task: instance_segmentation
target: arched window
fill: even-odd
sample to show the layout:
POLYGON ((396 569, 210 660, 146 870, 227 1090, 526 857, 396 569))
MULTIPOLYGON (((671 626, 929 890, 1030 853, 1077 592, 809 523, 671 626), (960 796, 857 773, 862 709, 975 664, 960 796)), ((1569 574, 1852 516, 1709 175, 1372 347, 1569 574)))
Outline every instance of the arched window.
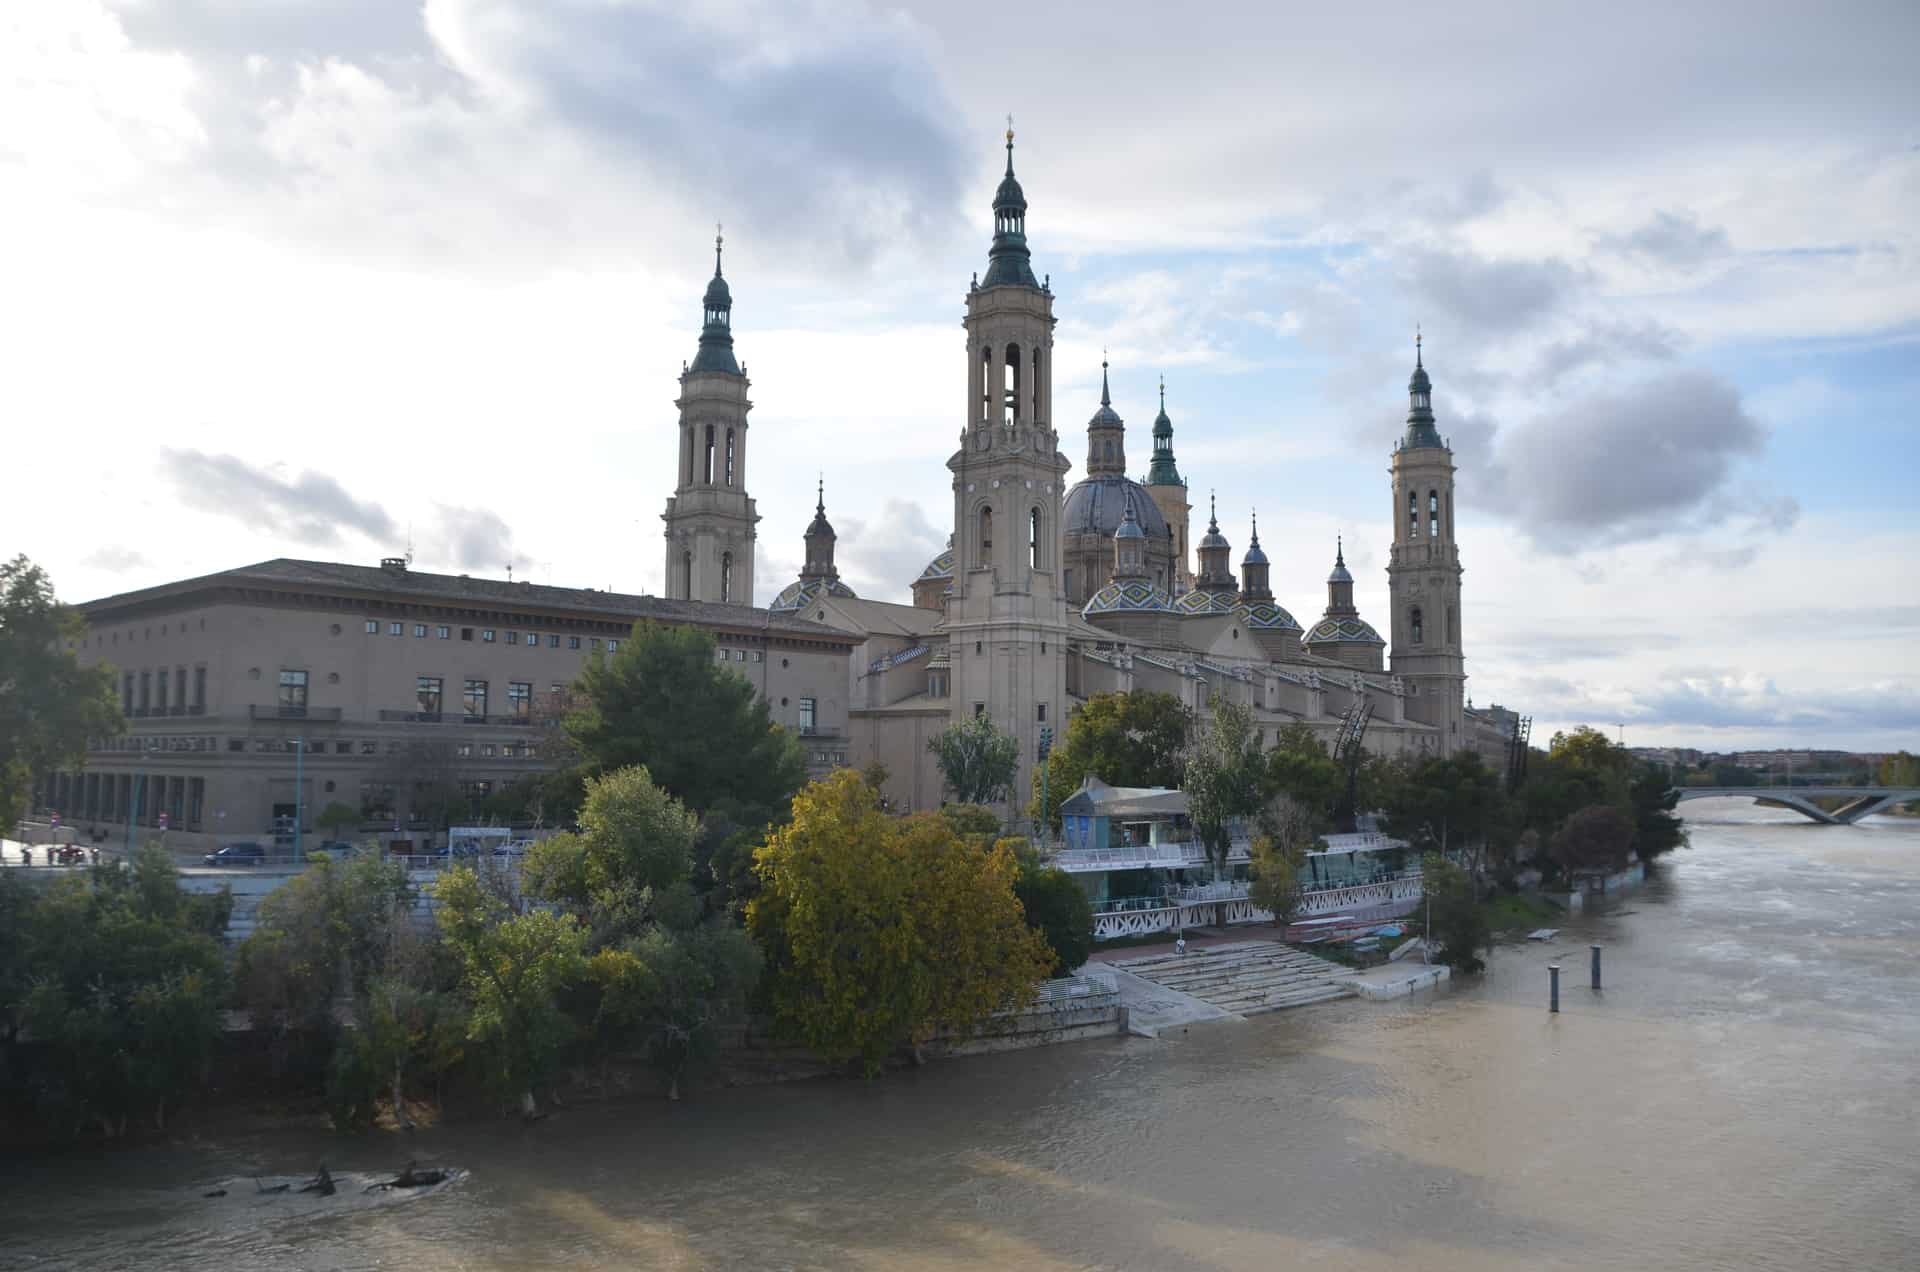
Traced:
POLYGON ((1439 531, 1439 498, 1436 490, 1429 490, 1428 524, 1429 538, 1437 538, 1439 531))
POLYGON ((992 348, 983 346, 981 350, 980 384, 981 394, 979 405, 979 422, 984 423, 993 417, 993 400, 995 388, 992 362, 993 362, 992 348))
POLYGON ((1022 365, 1020 348, 1017 344, 1007 344, 1005 351, 1005 360, 1003 370, 1003 383, 1004 405, 1003 422, 1009 426, 1014 425, 1021 417, 1020 404, 1022 365))
POLYGON ((714 426, 710 424, 705 428, 705 439, 703 477, 704 484, 711 485, 714 479, 716 441, 714 426))
POLYGON ((1030 567, 1037 570, 1043 568, 1041 549, 1041 514, 1037 506, 1030 510, 1029 543, 1030 567))
POLYGON ((993 544, 993 520, 991 506, 982 507, 979 517, 979 558, 978 565, 983 566, 990 564, 993 544))
POLYGON ((1041 353, 1038 348, 1032 351, 1032 368, 1031 391, 1033 395, 1032 417, 1036 420, 1044 419, 1047 405, 1041 401, 1042 388, 1045 382, 1041 374, 1041 353))
POLYGON ((1408 497, 1408 525, 1410 535, 1417 536, 1419 532, 1419 516, 1417 492, 1409 490, 1408 497))
POLYGON ((681 591, 681 599, 692 599, 692 590, 693 567, 692 555, 690 551, 683 553, 683 585, 681 591))
POLYGON ((731 552, 723 553, 721 562, 720 597, 722 603, 730 603, 732 596, 732 576, 733 560, 731 552))
POLYGON ((1410 612, 1409 618, 1411 644, 1423 644, 1423 617, 1422 610, 1418 607, 1414 607, 1410 612))
POLYGON ((735 429, 729 428, 726 434, 725 469, 725 484, 730 487, 735 486, 736 464, 736 454, 735 429))
POLYGON ((1457 614, 1456 607, 1450 604, 1447 608, 1446 615, 1446 639, 1450 645, 1458 642, 1457 629, 1457 614))
POLYGON ((697 467, 697 445, 694 438, 691 426, 686 430, 685 445, 686 462, 685 483, 690 486, 695 482, 697 467))

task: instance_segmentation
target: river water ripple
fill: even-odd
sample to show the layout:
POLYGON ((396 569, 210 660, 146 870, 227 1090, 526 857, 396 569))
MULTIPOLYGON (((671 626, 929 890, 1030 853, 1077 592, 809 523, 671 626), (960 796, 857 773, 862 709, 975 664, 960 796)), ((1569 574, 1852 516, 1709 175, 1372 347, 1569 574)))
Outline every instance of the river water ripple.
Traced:
POLYGON ((538 1125, 466 1124, 419 1133, 412 1143, 288 1132, 0 1165, 0 1266, 38 1268, 862 1268, 1501 1269, 1887 1269, 1920 1267, 1920 1141, 1914 1115, 1920 1084, 1920 821, 1879 818, 1859 827, 1822 827, 1745 804, 1688 804, 1693 843, 1614 913, 1573 918, 1555 945, 1501 948, 1483 980, 1395 1004, 1344 1003, 1192 1028, 1169 1039, 1096 1042, 949 1062, 875 1082, 814 1082, 568 1111, 538 1125), (472 1177, 433 1197, 278 1210, 247 1201, 247 1175, 389 1170, 410 1155, 467 1167, 472 1177), (1606 946, 1606 991, 1586 988, 1587 944, 1606 946), (1545 964, 1563 961, 1563 1013, 1547 1014, 1545 964), (199 1195, 229 1177, 242 1178, 226 1199, 199 1195))

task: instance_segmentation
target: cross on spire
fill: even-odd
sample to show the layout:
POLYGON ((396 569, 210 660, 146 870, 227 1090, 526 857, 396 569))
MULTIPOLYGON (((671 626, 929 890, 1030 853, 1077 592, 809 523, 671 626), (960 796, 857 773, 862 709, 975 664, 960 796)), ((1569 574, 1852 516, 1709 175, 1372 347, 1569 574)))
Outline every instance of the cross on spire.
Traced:
POLYGON ((723 231, 721 223, 716 222, 716 236, 715 240, 716 250, 716 277, 721 276, 721 260, 723 244, 723 231))

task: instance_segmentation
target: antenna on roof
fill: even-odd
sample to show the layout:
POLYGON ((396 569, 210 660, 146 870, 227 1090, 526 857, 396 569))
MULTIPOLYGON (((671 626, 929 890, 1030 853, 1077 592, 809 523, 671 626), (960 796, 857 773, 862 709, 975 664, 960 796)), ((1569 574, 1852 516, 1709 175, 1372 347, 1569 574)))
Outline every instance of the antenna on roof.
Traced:
POLYGON ((407 564, 410 566, 414 558, 411 524, 410 520, 408 526, 405 559, 407 564))
POLYGON ((507 580, 511 583, 513 576, 513 567, 510 560, 506 565, 506 570, 507 580))

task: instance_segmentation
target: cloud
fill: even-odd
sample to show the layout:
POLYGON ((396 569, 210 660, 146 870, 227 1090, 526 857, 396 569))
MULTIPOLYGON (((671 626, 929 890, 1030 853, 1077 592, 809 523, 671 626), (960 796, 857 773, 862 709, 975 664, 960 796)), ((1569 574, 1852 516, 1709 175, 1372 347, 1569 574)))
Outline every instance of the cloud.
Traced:
POLYGON ((1406 285, 1416 301, 1460 328, 1490 336, 1527 329, 1561 306, 1579 282, 1579 272, 1558 259, 1533 261, 1490 259, 1465 250, 1415 249, 1406 252, 1402 264, 1406 285))
POLYGON ((1763 452, 1767 431, 1746 412, 1734 387, 1709 372, 1689 368, 1663 374, 1619 389, 1606 389, 1559 405, 1527 424, 1501 435, 1496 461, 1484 481, 1496 491, 1509 517, 1538 543, 1561 552, 1703 530, 1727 524, 1778 531, 1790 527, 1798 511, 1792 498, 1751 493, 1735 498, 1727 488, 1738 464, 1763 452))
POLYGON ((917 578, 930 560, 945 549, 949 528, 933 523, 917 503, 888 498, 876 520, 841 518, 837 523, 836 557, 839 570, 860 595, 875 599, 906 599, 910 582, 917 578))
POLYGON ((1816 693, 1782 687, 1773 676, 1758 672, 1716 667, 1681 666, 1665 668, 1651 683, 1635 687, 1611 686, 1553 677, 1529 677, 1519 683, 1528 705, 1538 718, 1561 721, 1584 720, 1672 730, 1756 730, 1818 742, 1821 738, 1920 728, 1920 688, 1903 681, 1862 682, 1843 688, 1824 688, 1816 693))
POLYGON ((1601 236, 1600 245, 1636 258, 1644 263, 1684 270, 1692 269, 1731 252, 1731 244, 1724 229, 1702 225, 1691 213, 1659 211, 1649 221, 1626 234, 1601 236))
POLYGON ((425 565, 443 564, 457 569, 473 571, 504 572, 515 563, 511 529, 499 515, 489 510, 436 504, 436 518, 419 539, 421 559, 425 565))
POLYGON ((1537 385, 1550 386, 1583 369, 1633 361, 1667 361, 1676 356, 1684 338, 1678 331, 1648 319, 1636 321, 1590 321, 1576 335, 1547 344, 1538 355, 1531 381, 1537 385))
POLYGON ((82 565, 111 574, 120 574, 151 567, 152 563, 141 551, 122 545, 108 545, 95 550, 82 558, 82 565))
POLYGON ((340 544, 344 533, 391 543, 395 536, 395 523, 380 505, 354 498, 335 478, 308 470, 291 479, 280 476, 275 466, 254 466, 231 454, 210 455, 194 449, 161 448, 161 468, 185 504, 234 520, 264 535, 316 547, 340 544))

